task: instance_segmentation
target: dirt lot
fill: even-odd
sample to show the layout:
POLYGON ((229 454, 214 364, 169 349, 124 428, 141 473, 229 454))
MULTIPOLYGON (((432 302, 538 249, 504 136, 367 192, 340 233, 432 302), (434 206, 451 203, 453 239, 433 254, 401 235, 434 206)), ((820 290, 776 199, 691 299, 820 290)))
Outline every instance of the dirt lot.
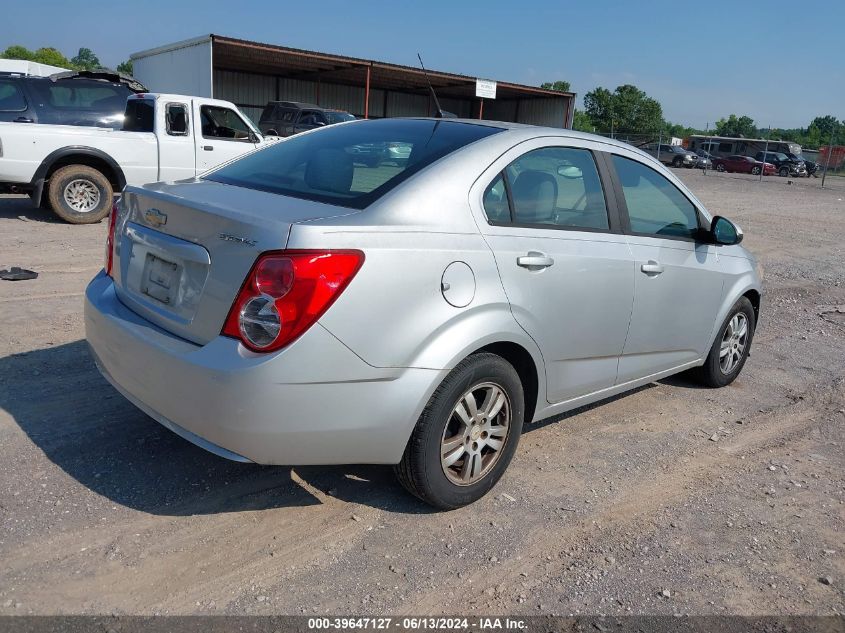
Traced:
POLYGON ((796 182, 685 172, 681 173, 711 210, 737 220, 766 269, 763 315, 751 358, 738 382, 716 392, 676 378, 527 429, 514 462, 494 492, 471 508, 434 514, 405 495, 387 467, 274 468, 225 462, 183 441, 136 410, 107 385, 94 368, 85 345, 81 309, 83 288, 101 266, 106 225, 69 227, 17 197, 0 199, 0 268, 21 264, 41 273, 35 282, 0 282, 0 613, 391 613, 395 614, 552 613, 832 614, 845 612, 845 199, 843 189, 821 190, 817 180, 796 182))

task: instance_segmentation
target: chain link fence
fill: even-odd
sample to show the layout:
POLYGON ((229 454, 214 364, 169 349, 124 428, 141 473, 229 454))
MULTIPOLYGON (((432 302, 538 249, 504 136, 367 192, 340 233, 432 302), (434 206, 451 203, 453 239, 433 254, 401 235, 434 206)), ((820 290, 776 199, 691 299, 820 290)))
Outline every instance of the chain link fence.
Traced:
POLYGON ((756 177, 760 181, 771 176, 795 179, 806 178, 808 185, 845 190, 845 145, 824 145, 819 148, 806 148, 794 142, 770 138, 729 137, 704 134, 680 138, 663 132, 621 131, 595 132, 595 134, 627 143, 651 155, 670 167, 679 168, 700 169, 706 173, 729 174, 748 174, 756 177))

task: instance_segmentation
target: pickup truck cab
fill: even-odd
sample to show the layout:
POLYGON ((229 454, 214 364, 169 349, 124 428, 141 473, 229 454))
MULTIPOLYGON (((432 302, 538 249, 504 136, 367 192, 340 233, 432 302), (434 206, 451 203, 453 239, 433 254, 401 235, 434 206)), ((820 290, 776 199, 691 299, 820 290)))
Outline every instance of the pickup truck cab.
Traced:
POLYGON ((0 187, 13 192, 29 193, 36 205, 49 206, 61 219, 78 224, 100 222, 111 210, 114 192, 122 190, 124 186, 191 178, 262 146, 267 142, 251 122, 231 102, 180 95, 140 93, 127 98, 122 130, 64 125, 23 125, 16 123, 0 123, 0 187))

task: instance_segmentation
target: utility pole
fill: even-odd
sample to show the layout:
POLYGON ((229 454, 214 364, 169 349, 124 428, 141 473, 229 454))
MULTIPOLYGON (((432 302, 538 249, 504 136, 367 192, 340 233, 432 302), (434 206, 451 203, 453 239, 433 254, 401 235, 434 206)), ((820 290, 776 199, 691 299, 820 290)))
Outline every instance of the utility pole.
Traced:
POLYGON ((763 160, 760 169, 759 181, 762 182, 763 175, 765 170, 766 161, 768 149, 769 139, 771 135, 771 126, 769 126, 766 141, 764 152, 763 160))
POLYGON ((825 163, 825 167, 823 173, 821 187, 824 188, 827 170, 828 171, 830 160, 833 150, 833 141, 834 137, 835 125, 831 131, 830 142, 829 140, 827 155, 825 163))

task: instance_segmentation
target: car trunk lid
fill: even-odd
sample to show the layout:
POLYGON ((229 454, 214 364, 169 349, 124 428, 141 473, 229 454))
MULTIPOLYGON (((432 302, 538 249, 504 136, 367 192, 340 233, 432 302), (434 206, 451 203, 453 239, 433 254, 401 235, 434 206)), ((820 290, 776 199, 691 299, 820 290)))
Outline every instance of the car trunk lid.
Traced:
POLYGON ((204 344, 219 335, 229 310, 251 267, 261 252, 285 249, 292 223, 347 214, 349 209, 208 181, 193 180, 179 183, 126 187, 116 227, 113 274, 118 296, 126 306, 163 329, 198 344, 204 344))

